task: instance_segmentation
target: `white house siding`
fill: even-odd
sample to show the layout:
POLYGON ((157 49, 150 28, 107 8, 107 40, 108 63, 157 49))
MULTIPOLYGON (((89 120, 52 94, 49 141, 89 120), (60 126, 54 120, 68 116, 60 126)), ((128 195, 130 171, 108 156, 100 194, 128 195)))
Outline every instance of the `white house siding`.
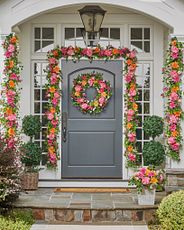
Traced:
MULTIPOLYGON (((72 6, 71 4, 79 3, 79 1, 45 1, 29 0, 22 1, 18 0, 12 1, 7 1, 0 2, 0 28, 1 34, 7 34, 11 32, 12 28, 17 31, 20 38, 20 58, 24 68, 22 74, 22 87, 21 108, 20 112, 22 117, 26 114, 32 113, 33 109, 32 106, 31 83, 31 61, 44 60, 47 55, 33 54, 32 51, 32 28, 34 24, 47 25, 51 24, 55 26, 56 30, 56 45, 64 45, 62 26, 71 25, 77 25, 82 27, 81 20, 76 10, 81 8, 90 1, 81 0, 80 3, 84 3, 83 5, 79 5, 72 6)), ((147 25, 152 26, 153 32, 153 52, 149 55, 146 56, 138 55, 139 61, 149 61, 153 64, 152 75, 153 73, 152 109, 152 113, 163 117, 163 102, 160 95, 162 91, 162 82, 161 71, 163 63, 163 51, 167 44, 167 36, 170 32, 177 34, 184 34, 184 32, 181 24, 181 20, 184 16, 182 13, 183 4, 180 5, 180 1, 169 1, 170 5, 174 4, 175 8, 174 9, 163 3, 156 2, 133 1, 113 1, 113 6, 105 4, 111 4, 111 1, 106 0, 102 0, 100 6, 108 11, 103 22, 103 27, 111 25, 122 26, 124 32, 122 42, 122 46, 129 47, 128 29, 130 25, 147 25), (134 11, 130 11, 126 7, 128 7, 134 11)), ((58 171, 49 171, 45 169, 40 172, 40 179, 61 179, 61 167, 58 167, 58 171)), ((168 160, 168 167, 176 168, 177 167, 184 168, 184 155, 179 163, 168 160)), ((130 171, 123 167, 123 179, 127 179, 130 171)), ((0 56, 0 62, 2 62, 2 50, 0 56)), ((93 0, 93 3, 98 3, 98 1, 93 0)))

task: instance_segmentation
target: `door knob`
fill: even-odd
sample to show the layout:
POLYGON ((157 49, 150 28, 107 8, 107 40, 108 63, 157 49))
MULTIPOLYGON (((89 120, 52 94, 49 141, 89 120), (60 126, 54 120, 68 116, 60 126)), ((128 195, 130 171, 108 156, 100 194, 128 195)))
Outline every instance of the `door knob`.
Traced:
POLYGON ((67 112, 63 112, 62 115, 62 136, 63 142, 66 142, 67 140, 67 112))

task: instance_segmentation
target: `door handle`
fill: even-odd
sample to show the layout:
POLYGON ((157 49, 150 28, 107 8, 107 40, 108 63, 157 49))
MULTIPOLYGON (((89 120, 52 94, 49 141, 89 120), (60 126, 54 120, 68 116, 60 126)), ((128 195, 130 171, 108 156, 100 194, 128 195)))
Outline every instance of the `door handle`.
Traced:
POLYGON ((62 136, 63 142, 66 142, 67 140, 67 112, 63 112, 62 115, 62 136))

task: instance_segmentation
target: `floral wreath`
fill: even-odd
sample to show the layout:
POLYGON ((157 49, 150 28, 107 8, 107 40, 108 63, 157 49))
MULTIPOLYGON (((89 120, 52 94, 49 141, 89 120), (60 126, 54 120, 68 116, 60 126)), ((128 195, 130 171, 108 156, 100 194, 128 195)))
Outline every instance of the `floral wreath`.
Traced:
POLYGON ((73 86, 71 95, 72 103, 75 106, 83 113, 88 114, 97 114, 102 112, 104 108, 108 103, 112 95, 112 89, 109 81, 103 80, 102 74, 100 73, 85 73, 87 74, 82 74, 77 77, 73 82, 73 86), (97 92, 96 97, 92 100, 87 99, 86 90, 90 88, 95 88, 97 92))

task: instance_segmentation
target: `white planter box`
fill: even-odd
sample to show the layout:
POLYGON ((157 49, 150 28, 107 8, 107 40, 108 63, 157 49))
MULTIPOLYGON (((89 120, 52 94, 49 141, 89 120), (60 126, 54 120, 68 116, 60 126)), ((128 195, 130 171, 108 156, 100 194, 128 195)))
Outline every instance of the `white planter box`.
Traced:
POLYGON ((143 191, 142 194, 138 194, 138 204, 141 205, 154 205, 155 201, 155 189, 151 190, 147 190, 147 189, 143 191))

